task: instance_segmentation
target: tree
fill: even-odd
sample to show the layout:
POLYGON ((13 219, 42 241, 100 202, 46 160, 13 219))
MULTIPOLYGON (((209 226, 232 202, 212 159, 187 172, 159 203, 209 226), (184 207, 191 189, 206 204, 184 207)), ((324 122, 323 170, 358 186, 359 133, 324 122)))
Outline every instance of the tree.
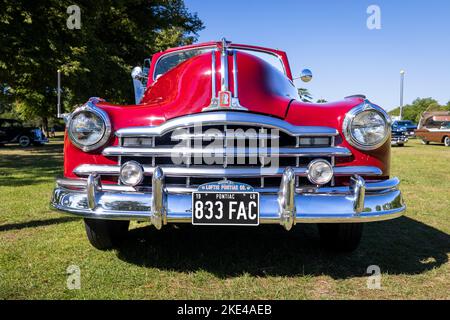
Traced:
POLYGON ((450 111, 450 100, 445 107, 446 112, 447 111, 450 111))
POLYGON ((325 99, 321 98, 317 100, 317 103, 325 103, 329 102, 325 99))
MULTIPOLYGON (((417 98, 413 103, 409 105, 405 105, 403 108, 403 119, 412 121, 417 122, 419 121, 422 114, 427 111, 436 111, 445 110, 445 107, 441 106, 435 99, 429 98, 417 98)), ((395 116, 399 116, 400 112, 400 108, 397 108, 389 112, 390 115, 395 116)))
POLYGON ((96 1, 82 0, 77 1, 81 15, 81 29, 69 29, 67 22, 69 15, 66 9, 74 3, 68 0, 29 1, 3 0, 0 10, 0 79, 10 87, 15 109, 24 117, 40 117, 45 126, 49 117, 54 117, 56 110, 56 70, 61 69, 63 77, 64 99, 64 107, 68 112, 73 105, 83 103, 91 96, 101 96, 112 102, 121 103, 132 101, 133 94, 130 73, 131 67, 139 64, 153 53, 170 47, 192 43, 203 26, 197 15, 188 12, 182 0, 131 0, 127 1, 101 0, 96 1))
POLYGON ((311 102, 313 100, 312 96, 308 90, 309 89, 303 88, 299 88, 297 89, 301 100, 304 102, 311 102))

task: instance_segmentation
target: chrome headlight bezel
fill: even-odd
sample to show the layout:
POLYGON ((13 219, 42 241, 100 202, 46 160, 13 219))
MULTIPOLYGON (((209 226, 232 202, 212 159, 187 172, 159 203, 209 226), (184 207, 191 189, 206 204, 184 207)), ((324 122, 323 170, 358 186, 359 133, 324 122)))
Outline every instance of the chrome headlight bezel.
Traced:
POLYGON ((85 152, 93 151, 99 149, 107 143, 111 136, 112 128, 111 123, 109 117, 107 113, 101 109, 97 107, 90 100, 89 102, 78 108, 71 114, 67 122, 67 129, 68 135, 72 143, 78 148, 85 152), (77 140, 74 136, 74 134, 71 129, 72 121, 81 113, 91 113, 103 121, 103 131, 100 138, 94 143, 88 145, 80 143, 77 140))
POLYGON ((391 120, 388 114, 381 108, 373 104, 366 100, 366 101, 352 109, 346 114, 343 124, 343 132, 346 139, 350 144, 358 149, 366 151, 374 150, 379 148, 384 145, 391 135, 391 120), (368 112, 368 111, 377 113, 384 121, 384 126, 385 136, 379 141, 375 143, 371 144, 366 144, 362 143, 357 139, 353 136, 352 129, 353 122, 356 116, 364 112, 368 112))

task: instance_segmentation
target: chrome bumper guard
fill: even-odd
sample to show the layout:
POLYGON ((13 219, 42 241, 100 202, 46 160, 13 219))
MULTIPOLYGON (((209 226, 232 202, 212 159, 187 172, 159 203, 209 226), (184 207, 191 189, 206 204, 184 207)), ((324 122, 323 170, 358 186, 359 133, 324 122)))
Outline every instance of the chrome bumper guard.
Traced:
MULTIPOLYGON (((293 168, 285 168, 279 190, 254 190, 260 192, 260 224, 280 224, 288 231, 297 223, 351 223, 381 221, 396 218, 402 215, 406 208, 401 193, 398 189, 399 182, 397 178, 383 181, 366 183, 364 179, 357 175, 352 176, 350 187, 309 188, 305 189, 295 187, 295 179, 296 173, 293 168)), ((115 220, 127 220, 150 221, 158 230, 168 223, 191 223, 192 217, 192 189, 184 188, 166 188, 164 171, 158 166, 153 172, 151 188, 137 188, 115 185, 102 185, 99 176, 95 174, 90 174, 87 179, 59 179, 55 188, 51 205, 55 209, 82 217, 89 218, 115 220)))

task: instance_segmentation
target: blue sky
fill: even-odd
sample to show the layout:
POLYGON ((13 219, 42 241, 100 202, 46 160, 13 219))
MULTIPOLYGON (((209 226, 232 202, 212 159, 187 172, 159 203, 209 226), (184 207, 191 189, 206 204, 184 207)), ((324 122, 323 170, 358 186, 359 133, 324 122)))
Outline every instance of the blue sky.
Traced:
POLYGON ((348 95, 360 93, 365 94, 374 102, 389 110, 399 105, 399 73, 401 69, 406 70, 405 87, 405 103, 409 103, 418 97, 433 97, 445 105, 450 99, 450 0, 317 0, 313 1, 299 0, 228 0, 224 1, 210 0, 184 0, 189 11, 196 12, 207 28, 200 32, 199 42, 218 40, 224 36, 233 42, 259 45, 281 49, 288 53, 293 73, 298 75, 305 66, 313 71, 314 78, 311 83, 305 84, 299 80, 295 85, 308 88, 316 99, 324 98, 330 101, 340 99, 348 95), (381 30, 371 30, 367 29, 367 8, 371 5, 378 5, 381 10, 381 30))

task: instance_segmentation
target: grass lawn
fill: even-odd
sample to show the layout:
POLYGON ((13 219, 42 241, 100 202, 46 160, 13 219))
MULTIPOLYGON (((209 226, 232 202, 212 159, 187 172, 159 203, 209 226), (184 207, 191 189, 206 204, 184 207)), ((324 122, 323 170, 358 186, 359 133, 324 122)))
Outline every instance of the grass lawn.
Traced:
POLYGON ((15 146, 0 147, 0 299, 95 299, 99 298, 164 299, 214 299, 411 299, 450 299, 450 149, 437 145, 424 146, 414 139, 405 148, 393 148, 393 175, 400 177, 408 209, 406 217, 395 220, 366 225, 361 247, 351 255, 337 255, 320 249, 317 231, 314 225, 298 225, 295 230, 288 233, 278 226, 266 226, 255 229, 197 229, 189 228, 175 229, 168 227, 159 232, 144 224, 134 224, 126 242, 117 250, 106 252, 95 250, 87 241, 82 221, 49 210, 49 202, 56 177, 62 174, 62 141, 57 140, 44 147, 23 150, 15 146), (81 290, 68 290, 66 269, 71 265, 78 265, 81 271, 81 290), (367 289, 367 267, 378 264, 382 272, 381 289, 367 289))

